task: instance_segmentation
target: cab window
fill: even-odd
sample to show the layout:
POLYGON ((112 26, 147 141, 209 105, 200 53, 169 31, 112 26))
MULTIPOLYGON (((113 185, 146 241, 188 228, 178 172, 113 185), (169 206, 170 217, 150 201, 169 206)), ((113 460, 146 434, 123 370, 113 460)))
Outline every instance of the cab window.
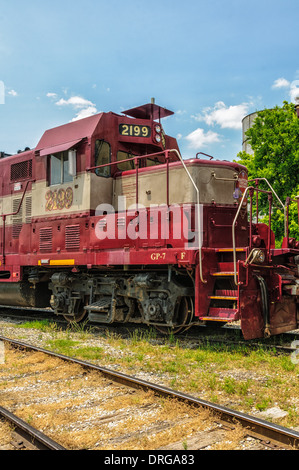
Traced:
MULTIPOLYGON (((107 164, 111 162, 111 148, 109 143, 103 140, 96 140, 95 149, 95 166, 98 166, 107 164)), ((111 174, 111 167, 109 166, 103 166, 105 167, 95 169, 95 173, 99 176, 109 177, 111 174)))
POLYGON ((50 156, 50 184, 53 185, 57 184, 61 184, 73 181, 73 176, 69 172, 69 163, 68 152, 59 152, 61 153, 54 154, 50 156))
POLYGON ((134 157, 134 155, 126 152, 120 151, 118 151, 117 156, 117 168, 122 171, 125 171, 135 169, 135 165, 134 160, 126 162, 120 163, 124 160, 126 160, 134 157))
POLYGON ((152 166, 159 165, 160 163, 158 159, 153 157, 154 158, 148 158, 146 161, 146 165, 147 167, 152 166))

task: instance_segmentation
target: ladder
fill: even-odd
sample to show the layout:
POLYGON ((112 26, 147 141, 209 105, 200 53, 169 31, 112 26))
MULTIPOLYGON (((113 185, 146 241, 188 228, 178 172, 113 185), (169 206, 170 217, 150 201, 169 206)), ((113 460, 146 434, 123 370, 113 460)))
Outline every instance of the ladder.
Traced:
MULTIPOLYGON (((215 250, 217 255, 217 270, 211 270, 210 275, 213 279, 213 290, 209 296, 209 306, 207 315, 199 317, 200 320, 205 321, 233 322, 239 319, 239 286, 235 286, 234 277, 233 248, 220 248, 215 250)), ((247 250, 246 248, 237 248, 236 251, 237 255, 237 259, 245 259, 247 250)))

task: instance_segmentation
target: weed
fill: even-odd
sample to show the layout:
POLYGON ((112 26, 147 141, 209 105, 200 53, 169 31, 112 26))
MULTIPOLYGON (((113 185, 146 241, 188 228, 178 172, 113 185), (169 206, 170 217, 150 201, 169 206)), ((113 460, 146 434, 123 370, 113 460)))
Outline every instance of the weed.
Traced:
POLYGON ((36 320, 34 321, 28 321, 15 326, 17 327, 15 328, 35 329, 36 329, 40 330, 44 332, 56 330, 58 326, 54 323, 50 322, 47 320, 36 320))
POLYGON ((66 338, 59 338, 61 339, 49 340, 48 343, 49 347, 54 350, 61 354, 66 355, 72 355, 73 350, 75 346, 80 343, 78 341, 74 341, 70 339, 66 338))
POLYGON ((186 450, 184 451, 188 450, 188 446, 186 441, 183 441, 182 445, 184 450, 186 450))
POLYGON ((241 382, 238 387, 239 391, 239 393, 243 396, 247 395, 251 384, 251 380, 249 380, 245 382, 241 382))
POLYGON ((269 404, 271 404, 271 399, 269 398, 263 398, 261 401, 256 403, 256 409, 259 411, 263 411, 268 408, 269 404))
POLYGON ((234 378, 230 377, 226 378, 225 377, 223 388, 224 391, 229 394, 233 394, 236 393, 236 381, 234 378))

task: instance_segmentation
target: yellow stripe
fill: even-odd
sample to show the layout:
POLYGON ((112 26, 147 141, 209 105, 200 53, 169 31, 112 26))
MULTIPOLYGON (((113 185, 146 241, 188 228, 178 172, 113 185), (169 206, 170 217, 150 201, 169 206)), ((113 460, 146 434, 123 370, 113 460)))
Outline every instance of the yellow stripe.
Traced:
POLYGON ((202 321, 212 321, 216 322, 214 321, 223 322, 229 322, 229 319, 223 318, 207 317, 200 317, 199 319, 202 321))
POLYGON ((212 299, 223 300, 237 300, 237 297, 233 296, 211 296, 208 298, 212 299))
MULTIPOLYGON (((215 250, 218 252, 233 252, 233 248, 220 248, 215 250)), ((238 252, 245 252, 246 250, 246 248, 236 248, 235 251, 238 252)))
POLYGON ((53 266, 67 266, 76 264, 74 259, 62 260, 49 260, 43 259, 45 260, 39 260, 38 263, 39 266, 44 266, 48 265, 53 266))
POLYGON ((211 273, 212 276, 233 276, 234 274, 234 272, 214 272, 216 273, 211 273))

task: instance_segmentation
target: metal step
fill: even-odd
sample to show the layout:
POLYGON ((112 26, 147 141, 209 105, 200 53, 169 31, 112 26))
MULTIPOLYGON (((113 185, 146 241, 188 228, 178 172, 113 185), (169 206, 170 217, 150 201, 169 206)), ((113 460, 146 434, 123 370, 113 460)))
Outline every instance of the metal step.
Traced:
POLYGON ((222 308, 212 307, 209 309, 209 313, 208 315, 204 317, 200 317, 200 320, 209 321, 219 321, 228 322, 237 320, 238 314, 238 309, 228 308, 222 308))
POLYGON ((212 271, 211 276, 216 277, 221 277, 221 276, 223 277, 234 276, 234 272, 231 272, 221 271, 219 272, 213 272, 212 271))
POLYGON ((216 290, 214 294, 210 295, 209 298, 213 300, 237 300, 238 298, 238 290, 222 289, 220 290, 216 290))
POLYGON ((85 306, 84 309, 90 312, 101 312, 109 310, 111 307, 111 299, 102 299, 98 301, 97 301, 92 304, 85 306))

